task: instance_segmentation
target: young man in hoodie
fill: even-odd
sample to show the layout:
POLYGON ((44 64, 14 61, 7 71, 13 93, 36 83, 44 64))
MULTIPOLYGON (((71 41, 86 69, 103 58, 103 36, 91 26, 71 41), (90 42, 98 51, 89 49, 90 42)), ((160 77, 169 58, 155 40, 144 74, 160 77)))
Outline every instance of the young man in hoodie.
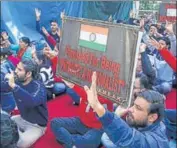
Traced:
POLYGON ((17 66, 15 70, 15 75, 13 71, 7 74, 6 73, 7 84, 3 86, 7 88, 8 89, 10 88, 13 92, 20 115, 14 116, 12 118, 16 123, 18 127, 19 131, 19 135, 20 137, 17 143, 17 147, 23 148, 27 148, 31 146, 45 133, 48 120, 48 111, 46 101, 47 103, 47 98, 46 91, 44 87, 37 79, 37 65, 33 60, 29 59, 22 59, 22 60, 17 66), (16 80, 15 82, 15 78, 16 76, 16 80))

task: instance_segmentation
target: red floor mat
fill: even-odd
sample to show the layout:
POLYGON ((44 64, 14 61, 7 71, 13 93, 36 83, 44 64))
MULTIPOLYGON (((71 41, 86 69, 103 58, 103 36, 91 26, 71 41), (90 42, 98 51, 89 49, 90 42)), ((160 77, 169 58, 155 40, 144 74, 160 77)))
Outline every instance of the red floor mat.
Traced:
MULTIPOLYGON (((55 117, 64 117, 77 116, 78 112, 78 108, 77 106, 73 106, 72 101, 67 95, 62 95, 53 100, 49 102, 48 103, 49 117, 49 121, 55 117)), ((33 147, 34 148, 62 148, 62 146, 57 143, 53 134, 51 131, 50 126, 50 122, 49 122, 47 127, 47 131, 46 131, 45 135, 38 140, 33 147)))

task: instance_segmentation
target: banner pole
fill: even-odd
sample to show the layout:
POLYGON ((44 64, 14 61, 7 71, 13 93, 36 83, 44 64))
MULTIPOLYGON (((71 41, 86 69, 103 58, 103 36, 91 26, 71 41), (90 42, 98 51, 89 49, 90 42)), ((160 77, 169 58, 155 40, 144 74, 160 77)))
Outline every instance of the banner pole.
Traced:
POLYGON ((130 89, 129 99, 127 100, 129 100, 128 105, 129 108, 131 106, 132 98, 134 83, 136 75, 136 69, 138 60, 139 48, 143 34, 143 32, 139 31, 138 36, 137 44, 136 48, 135 59, 133 70, 133 74, 132 77, 130 89))

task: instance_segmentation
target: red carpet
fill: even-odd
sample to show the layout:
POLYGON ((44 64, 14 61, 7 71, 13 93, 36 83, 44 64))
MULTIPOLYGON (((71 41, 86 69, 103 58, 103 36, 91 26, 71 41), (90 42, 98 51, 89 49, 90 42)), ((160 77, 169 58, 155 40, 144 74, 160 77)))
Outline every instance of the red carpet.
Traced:
MULTIPOLYGON (((49 102, 48 103, 49 117, 49 121, 55 117, 65 117, 76 116, 78 114, 77 111, 78 106, 73 106, 72 101, 69 96, 65 95, 62 95, 53 100, 49 102)), ((62 146, 57 143, 53 134, 51 131, 50 126, 50 122, 49 122, 47 127, 47 131, 46 131, 45 135, 38 140, 33 147, 34 148, 62 148, 62 146)))

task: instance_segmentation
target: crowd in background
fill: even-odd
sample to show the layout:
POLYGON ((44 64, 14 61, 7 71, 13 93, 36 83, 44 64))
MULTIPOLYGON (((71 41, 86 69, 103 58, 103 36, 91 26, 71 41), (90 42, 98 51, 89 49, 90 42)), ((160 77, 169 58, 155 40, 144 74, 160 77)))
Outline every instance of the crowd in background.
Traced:
MULTIPOLYGON (((147 15, 143 16, 139 19, 134 18, 132 12, 128 21, 116 20, 116 23, 120 23, 139 26, 143 34, 142 40, 139 49, 139 54, 137 62, 136 75, 134 86, 132 99, 134 103, 129 109, 123 109, 118 103, 116 106, 109 100, 97 95, 96 90, 96 73, 93 72, 91 88, 85 87, 85 89, 67 81, 56 75, 59 50, 62 34, 61 30, 56 20, 51 20, 50 24, 51 26, 50 30, 46 30, 44 26, 41 26, 41 11, 35 8, 36 20, 36 30, 43 35, 44 39, 35 42, 31 42, 29 37, 24 36, 19 39, 19 43, 13 43, 8 34, 5 30, 1 30, 1 103, 1 147, 14 147, 26 148, 32 146, 40 137, 44 135, 47 127, 47 123, 49 122, 52 130, 58 142, 62 144, 67 148, 77 147, 86 148, 96 148, 100 146, 100 143, 107 148, 126 147, 161 148, 176 147, 176 110, 169 110, 165 108, 165 103, 166 95, 176 88, 176 35, 174 29, 174 23, 167 22, 161 23, 153 19, 152 15, 147 15), (48 116, 47 102, 66 92, 73 100, 73 105, 79 106, 79 117, 59 118, 55 118, 49 121, 48 116), (19 110, 20 115, 13 115, 14 110, 19 110)), ((60 19, 64 20, 64 14, 62 11, 60 19)), ((113 18, 109 18, 110 23, 113 18)))

